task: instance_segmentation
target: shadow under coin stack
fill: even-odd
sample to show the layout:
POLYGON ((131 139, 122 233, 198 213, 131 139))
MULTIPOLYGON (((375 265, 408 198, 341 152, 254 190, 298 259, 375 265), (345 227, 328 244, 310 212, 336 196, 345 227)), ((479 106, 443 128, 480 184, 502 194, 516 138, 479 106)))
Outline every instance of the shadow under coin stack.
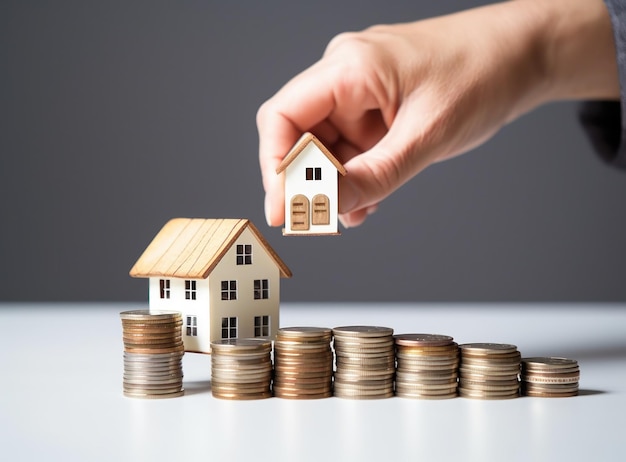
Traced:
POLYGON ((504 399, 515 398, 519 396, 519 377, 521 356, 515 345, 490 343, 470 343, 460 345, 461 358, 459 372, 459 393, 461 397, 480 399, 504 399))
POLYGON ((180 396, 184 394, 183 383, 182 358, 184 354, 184 348, 182 338, 182 317, 180 312, 136 310, 120 313, 123 330, 124 354, 124 368, 123 385, 124 395, 128 397, 153 399, 160 398, 168 398, 180 396))
POLYGON ((397 365, 396 376, 396 396, 406 398, 429 399, 444 399, 457 397, 457 385, 459 357, 458 346, 450 336, 431 334, 403 334, 395 336, 397 365))
POLYGON ((521 384, 522 394, 535 397, 568 397, 578 395, 580 373, 579 366, 576 360, 552 357, 522 358, 521 384))
POLYGON ((211 361, 212 365, 211 378, 212 395, 217 398, 237 400, 264 399, 272 396, 270 388, 272 375, 272 368, 271 355, 272 345, 270 340, 258 339, 228 339, 211 342, 211 361))
POLYGON ((274 396, 281 398, 302 399, 312 399, 332 397, 333 355, 330 344, 332 337, 332 329, 313 327, 291 327, 279 329, 274 344, 274 379, 273 390, 274 396))
POLYGON ((335 354, 336 354, 336 369, 334 377, 334 396, 342 398, 357 399, 375 399, 392 397, 395 368, 395 357, 393 333, 393 329, 385 327, 361 326, 346 326, 333 329, 335 354))

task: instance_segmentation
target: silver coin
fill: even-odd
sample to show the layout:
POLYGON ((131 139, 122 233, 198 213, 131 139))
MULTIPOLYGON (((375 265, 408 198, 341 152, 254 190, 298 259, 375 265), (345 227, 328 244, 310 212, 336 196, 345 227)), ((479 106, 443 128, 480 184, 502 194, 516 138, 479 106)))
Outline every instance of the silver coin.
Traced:
POLYGON ((336 338, 337 336, 342 337, 374 337, 389 336, 393 335, 393 330, 392 328, 376 326, 343 326, 333 328, 333 334, 336 338))
POLYGON ((417 333, 413 334, 401 334, 393 336, 396 344, 404 346, 427 346, 431 347, 438 346, 445 346, 450 345, 453 341, 453 337, 445 335, 435 334, 430 334, 417 333))

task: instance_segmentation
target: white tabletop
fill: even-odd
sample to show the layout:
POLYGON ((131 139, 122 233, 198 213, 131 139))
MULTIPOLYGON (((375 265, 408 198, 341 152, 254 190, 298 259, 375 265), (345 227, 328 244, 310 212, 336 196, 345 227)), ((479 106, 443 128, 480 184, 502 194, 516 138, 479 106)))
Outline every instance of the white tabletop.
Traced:
POLYGON ((626 460, 626 305, 541 305, 315 304, 282 304, 281 326, 310 325, 328 327, 359 324, 391 326, 397 333, 418 332, 452 335, 458 343, 493 342, 516 344, 524 356, 566 356, 579 361, 581 371, 580 396, 569 398, 521 398, 499 401, 483 401, 460 398, 436 401, 395 398, 371 401, 336 399, 298 401, 275 398, 255 401, 226 401, 213 398, 210 391, 210 356, 186 353, 184 363, 186 396, 164 400, 127 399, 122 393, 123 352, 119 311, 145 308, 135 304, 0 304, 0 362, 2 373, 0 384, 0 456, 1 460, 92 461, 157 461, 262 460, 283 461, 355 460, 564 461, 591 460, 595 461, 626 460))

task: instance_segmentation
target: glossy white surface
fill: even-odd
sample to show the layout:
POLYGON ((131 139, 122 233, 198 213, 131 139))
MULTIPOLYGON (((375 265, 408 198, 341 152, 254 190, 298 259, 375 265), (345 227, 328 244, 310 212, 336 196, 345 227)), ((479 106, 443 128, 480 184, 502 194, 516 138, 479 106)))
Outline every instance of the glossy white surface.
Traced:
POLYGON ((185 397, 153 401, 124 398, 121 388, 123 366, 120 311, 145 308, 135 304, 0 304, 0 370, 0 457, 5 460, 81 461, 85 460, 130 461, 287 460, 291 461, 348 460, 570 461, 585 460, 609 461, 626 460, 626 305, 522 305, 326 304, 284 304, 281 311, 282 326, 309 325, 333 327, 355 323, 390 326, 397 332, 426 332, 452 335, 459 343, 488 341, 516 344, 524 356, 566 356, 578 360, 581 368, 580 397, 556 399, 524 398, 502 401, 479 401, 460 398, 442 401, 425 401, 396 398, 374 401, 355 401, 336 398, 308 401, 273 399, 254 401, 222 401, 210 396, 210 356, 189 354, 184 357, 185 397))

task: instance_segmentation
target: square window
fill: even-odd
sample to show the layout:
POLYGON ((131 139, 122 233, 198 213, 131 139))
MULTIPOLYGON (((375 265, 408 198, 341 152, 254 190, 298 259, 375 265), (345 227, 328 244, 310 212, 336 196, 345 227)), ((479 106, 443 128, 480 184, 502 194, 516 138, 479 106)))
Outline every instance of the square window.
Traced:
POLYGON ((187 336, 197 336, 197 316, 186 316, 185 323, 185 331, 187 336))
POLYGON ((222 320, 222 339, 230 339, 237 338, 237 317, 223 317, 222 320))
POLYGON ((270 316, 265 315, 263 316, 255 316, 254 321, 254 327, 255 337, 268 337, 270 330, 270 316))
POLYGON ((252 265, 252 245, 248 244, 238 244, 236 247, 236 265, 252 265))
POLYGON ((263 279, 261 280, 254 280, 254 299, 257 300, 265 299, 269 299, 269 279, 263 279))
POLYGON ((315 180, 319 181, 320 179, 321 181, 321 168, 315 168, 315 172, 314 170, 315 176, 315 180))
POLYGON ((237 280, 232 280, 230 281, 221 281, 221 300, 237 300, 237 280))
POLYGON ((196 300, 197 282, 194 280, 185 280, 185 299, 188 300, 196 300))
POLYGON ((306 168, 305 172, 306 176, 306 180, 309 181, 313 180, 313 168, 306 168))

